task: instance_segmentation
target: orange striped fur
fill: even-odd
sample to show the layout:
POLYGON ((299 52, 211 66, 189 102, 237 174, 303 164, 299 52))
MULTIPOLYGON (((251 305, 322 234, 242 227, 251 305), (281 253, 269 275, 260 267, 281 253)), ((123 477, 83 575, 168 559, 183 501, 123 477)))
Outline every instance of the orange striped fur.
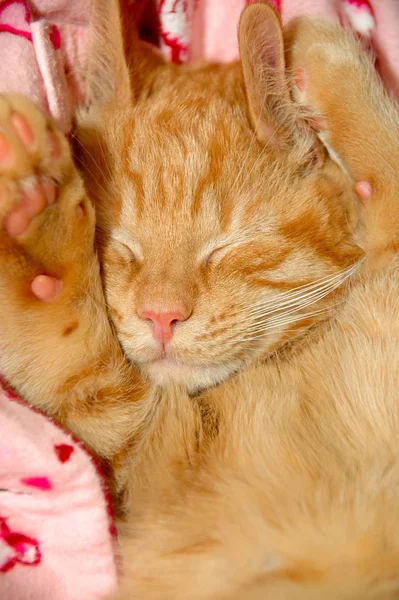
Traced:
MULTIPOLYGON (((302 21, 291 31, 285 48, 291 67, 304 66, 309 77, 308 95, 292 101, 284 69, 284 49, 280 24, 274 12, 260 1, 247 7, 240 24, 241 63, 227 66, 177 67, 163 64, 160 58, 131 34, 130 24, 121 24, 114 2, 97 0, 93 16, 94 45, 88 67, 89 104, 78 118, 76 153, 85 188, 64 143, 59 198, 52 208, 36 218, 20 240, 0 237, 0 365, 10 382, 28 399, 74 431, 97 453, 109 474, 124 523, 120 523, 123 578, 114 597, 123 600, 226 600, 394 599, 399 590, 398 481, 398 347, 397 204, 399 144, 397 110, 385 96, 370 63, 344 31, 323 21, 302 21), (168 308, 178 302, 191 316, 177 325, 167 360, 155 352, 149 323, 137 316, 138 308, 146 303, 168 308), (337 151, 355 178, 370 178, 374 186, 373 200, 362 208, 352 192, 353 182, 320 148, 305 118, 323 115, 329 125, 327 144, 337 151), (29 293, 27 282, 42 269, 64 279, 64 291, 53 304, 42 304, 29 293)), ((0 97, 0 122, 5 125, 11 109, 24 113, 39 137, 53 125, 20 99, 0 97)), ((14 180, 1 175, 0 219, 14 180)))

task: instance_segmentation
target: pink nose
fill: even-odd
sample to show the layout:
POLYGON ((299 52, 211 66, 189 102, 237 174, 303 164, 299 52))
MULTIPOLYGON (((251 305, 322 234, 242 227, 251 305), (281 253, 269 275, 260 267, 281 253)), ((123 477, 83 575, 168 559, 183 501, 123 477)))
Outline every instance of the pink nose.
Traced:
POLYGON ((172 338, 174 325, 178 321, 185 321, 186 317, 182 313, 173 311, 160 313, 151 311, 144 311, 140 314, 141 318, 152 321, 153 325, 153 337, 164 346, 172 338))

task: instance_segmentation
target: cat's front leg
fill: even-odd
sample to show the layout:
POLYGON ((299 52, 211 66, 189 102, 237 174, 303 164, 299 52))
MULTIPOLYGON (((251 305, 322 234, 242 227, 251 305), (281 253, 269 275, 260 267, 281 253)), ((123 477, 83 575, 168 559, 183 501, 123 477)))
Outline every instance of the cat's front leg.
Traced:
POLYGON ((358 232, 359 241, 369 255, 378 256, 390 248, 397 252, 399 248, 399 204, 397 200, 397 191, 399 187, 399 173, 396 167, 399 161, 399 122, 397 106, 387 95, 370 58, 356 39, 339 25, 326 19, 303 17, 293 22, 287 33, 289 50, 287 54, 288 65, 292 71, 292 92, 301 109, 312 118, 325 145, 334 152, 337 158, 353 177, 355 190, 363 203, 361 212, 361 228, 358 232))
POLYGON ((397 108, 386 94, 370 57, 361 44, 353 35, 331 20, 319 17, 301 17, 292 22, 285 33, 287 46, 287 60, 289 69, 292 73, 292 92, 296 101, 313 120, 326 142, 337 152, 349 168, 356 181, 372 178, 378 180, 383 178, 385 161, 398 153, 399 149, 397 108))
POLYGON ((50 119, 25 98, 10 94, 0 96, 0 372, 21 396, 68 427, 101 457, 112 460, 122 451, 137 425, 134 414, 147 390, 136 373, 126 362, 108 320, 94 243, 95 215, 71 156, 69 144, 50 119))

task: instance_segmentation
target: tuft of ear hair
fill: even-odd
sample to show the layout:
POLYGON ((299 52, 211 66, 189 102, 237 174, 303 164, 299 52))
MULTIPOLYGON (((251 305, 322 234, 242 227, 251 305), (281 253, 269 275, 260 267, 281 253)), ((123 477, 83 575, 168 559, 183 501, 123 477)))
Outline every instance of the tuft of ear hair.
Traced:
POLYGON ((131 7, 127 10, 122 10, 123 0, 92 0, 90 27, 90 37, 88 49, 85 80, 86 84, 86 104, 104 106, 116 103, 117 106, 131 105, 139 96, 147 78, 154 68, 164 63, 161 56, 148 44, 139 40, 137 17, 138 13, 134 12, 131 7))

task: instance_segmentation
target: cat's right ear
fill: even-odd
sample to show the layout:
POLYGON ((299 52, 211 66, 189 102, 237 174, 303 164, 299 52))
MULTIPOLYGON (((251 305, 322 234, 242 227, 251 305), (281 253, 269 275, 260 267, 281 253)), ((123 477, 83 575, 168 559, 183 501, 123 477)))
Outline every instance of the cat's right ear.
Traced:
POLYGON ((99 105, 104 106, 116 106, 131 105, 140 94, 146 78, 153 68, 163 62, 159 54, 148 45, 140 41, 138 33, 137 13, 134 9, 134 4, 122 11, 120 5, 124 0, 92 0, 90 29, 85 78, 85 97, 87 106, 99 105))
POLYGON ((298 121, 298 113, 293 104, 285 71, 285 56, 283 32, 281 22, 276 12, 267 2, 255 1, 248 5, 244 10, 241 17, 239 27, 239 39, 240 55, 247 97, 250 120, 259 140, 264 143, 277 145, 281 147, 291 147, 298 142, 304 132, 298 121))

